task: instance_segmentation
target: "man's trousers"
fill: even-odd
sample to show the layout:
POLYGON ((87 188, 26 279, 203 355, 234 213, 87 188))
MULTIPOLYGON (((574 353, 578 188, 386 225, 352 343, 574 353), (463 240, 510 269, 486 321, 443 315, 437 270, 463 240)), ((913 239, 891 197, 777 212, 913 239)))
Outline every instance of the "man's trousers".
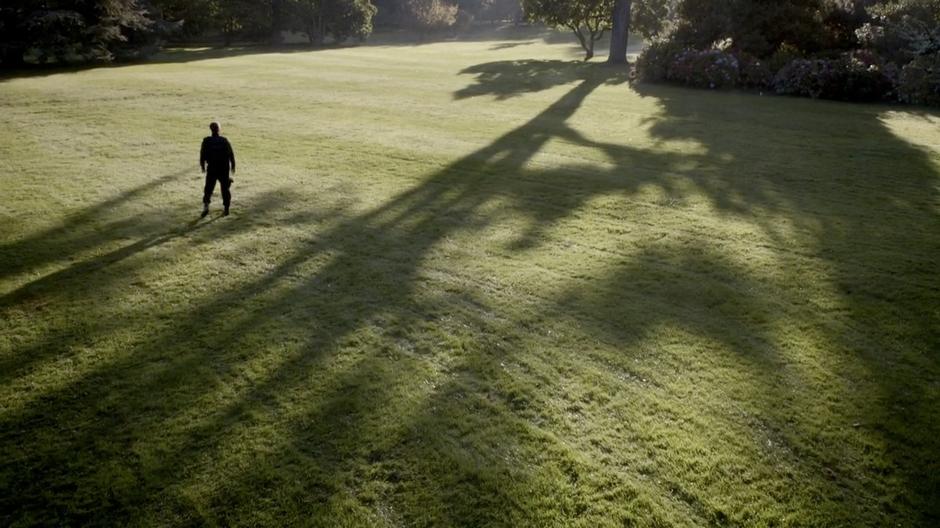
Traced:
POLYGON ((225 208, 229 208, 231 201, 231 196, 230 189, 231 183, 228 171, 213 171, 211 170, 207 172, 205 186, 203 203, 209 205, 217 180, 220 184, 223 203, 225 208))

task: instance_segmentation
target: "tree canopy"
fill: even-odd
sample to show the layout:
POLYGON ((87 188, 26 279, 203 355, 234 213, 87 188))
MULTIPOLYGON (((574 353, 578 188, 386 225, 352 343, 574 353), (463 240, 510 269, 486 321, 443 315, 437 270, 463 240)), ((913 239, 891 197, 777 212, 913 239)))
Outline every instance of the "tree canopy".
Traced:
POLYGON ((237 37, 255 40, 268 39, 277 42, 282 31, 291 30, 307 34, 311 42, 322 43, 327 37, 339 42, 352 38, 364 38, 370 34, 376 9, 369 0, 4 0, 0 5, 0 66, 13 67, 25 64, 62 64, 86 62, 106 62, 118 59, 138 57, 156 49, 159 42, 166 38, 190 38, 213 34, 223 36, 227 43, 237 37))
POLYGON ((648 37, 656 34, 663 29, 671 0, 524 0, 523 5, 526 15, 530 20, 543 22, 554 27, 569 29, 574 33, 585 53, 585 61, 594 57, 594 46, 614 25, 616 8, 625 9, 629 16, 619 19, 624 32, 617 36, 622 38, 624 55, 629 31, 633 30, 648 37))
POLYGON ((18 65, 24 63, 28 54, 38 63, 59 62, 67 63, 91 61, 109 61, 117 56, 134 54, 136 50, 144 47, 147 41, 144 34, 152 30, 154 21, 150 18, 148 6, 139 0, 103 0, 87 1, 65 0, 5 0, 0 6, 0 63, 7 65, 18 65))

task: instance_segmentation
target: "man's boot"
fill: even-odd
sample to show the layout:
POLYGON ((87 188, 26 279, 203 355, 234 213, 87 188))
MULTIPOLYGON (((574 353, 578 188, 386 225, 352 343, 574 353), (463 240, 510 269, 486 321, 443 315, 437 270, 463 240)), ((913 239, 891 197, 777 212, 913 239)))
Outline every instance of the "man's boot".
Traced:
POLYGON ((208 204, 204 204, 204 207, 201 214, 201 217, 206 217, 209 213, 209 206, 208 204))

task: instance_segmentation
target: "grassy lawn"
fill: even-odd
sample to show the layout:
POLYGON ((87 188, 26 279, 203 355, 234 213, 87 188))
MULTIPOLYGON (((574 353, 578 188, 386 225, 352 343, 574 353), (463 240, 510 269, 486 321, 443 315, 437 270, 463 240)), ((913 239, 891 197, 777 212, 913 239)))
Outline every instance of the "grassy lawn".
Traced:
POLYGON ((308 52, 175 51, 146 64, 0 80, 0 525, 637 526, 931 526, 940 520, 940 114, 909 107, 866 106, 662 87, 630 87, 623 72, 580 62, 572 45, 521 40, 378 45, 308 52), (217 192, 211 215, 202 221, 198 144, 210 120, 219 119, 239 158, 232 215, 223 218, 217 192))

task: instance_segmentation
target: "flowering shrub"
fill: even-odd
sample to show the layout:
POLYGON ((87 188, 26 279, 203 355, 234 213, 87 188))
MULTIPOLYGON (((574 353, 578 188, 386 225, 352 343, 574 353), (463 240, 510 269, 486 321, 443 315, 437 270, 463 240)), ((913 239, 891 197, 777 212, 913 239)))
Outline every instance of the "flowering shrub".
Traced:
POLYGON ((805 54, 800 51, 800 50, 789 44, 784 43, 771 55, 766 59, 771 70, 774 74, 794 60, 798 59, 805 58, 805 54))
POLYGON ((718 50, 697 51, 693 50, 686 50, 677 54, 667 67, 666 76, 667 80, 689 86, 714 89, 719 88, 729 88, 737 85, 740 74, 739 60, 732 54, 718 50))
MULTIPOLYGON (((895 100, 899 81, 898 68, 892 63, 885 64, 878 54, 869 50, 857 50, 841 54, 833 58, 798 58, 790 60, 775 73, 772 67, 773 60, 763 60, 738 50, 709 49, 705 51, 683 48, 671 40, 653 42, 640 56, 637 62, 637 76, 643 82, 668 82, 694 87, 714 89, 739 87, 757 90, 773 90, 778 94, 851 101, 872 101, 895 100)), ((940 98, 940 52, 927 58, 921 58, 904 69, 905 90, 899 94, 902 101, 926 104, 939 104, 940 98)), ((791 50, 782 49, 775 58, 781 58, 791 50)))
POLYGON ((773 75, 767 63, 745 53, 738 53, 714 49, 703 51, 686 49, 670 41, 661 41, 653 43, 642 52, 637 60, 636 69, 638 79, 645 82, 662 82, 666 81, 693 87, 716 89, 738 86, 755 89, 769 89, 772 85, 773 75))
POLYGON ((852 101, 873 101, 886 99, 893 94, 893 83, 889 74, 891 70, 882 66, 874 55, 849 53, 835 59, 799 59, 792 61, 778 72, 774 78, 773 84, 775 91, 779 94, 852 101))
POLYGON ((823 95, 825 82, 822 78, 830 75, 831 65, 830 61, 821 60, 797 59, 792 61, 781 69, 775 76, 773 84, 776 93, 783 95, 797 95, 818 98, 823 95))
POLYGON ((662 82, 667 80, 667 71, 669 66, 677 54, 683 51, 683 47, 671 40, 658 40, 650 43, 639 55, 636 62, 636 75, 638 80, 646 82, 662 82))
POLYGON ((738 57, 740 76, 739 81, 739 85, 747 88, 762 90, 768 89, 772 86, 774 77, 773 73, 768 63, 750 55, 743 53, 738 53, 738 57))
POLYGON ((908 64, 904 66, 900 73, 898 81, 898 96, 901 101, 910 103, 940 106, 940 52, 918 56, 908 64))

